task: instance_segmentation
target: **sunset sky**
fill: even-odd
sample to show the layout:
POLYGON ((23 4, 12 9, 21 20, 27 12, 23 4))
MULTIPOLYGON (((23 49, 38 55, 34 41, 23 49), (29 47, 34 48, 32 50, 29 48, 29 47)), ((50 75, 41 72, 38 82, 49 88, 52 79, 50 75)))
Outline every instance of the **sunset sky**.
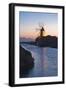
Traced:
POLYGON ((39 28, 39 23, 42 23, 44 25, 45 33, 44 35, 46 36, 47 35, 58 36, 58 14, 56 13, 46 13, 42 12, 44 13, 40 12, 42 13, 38 12, 20 12, 19 15, 19 23, 20 27, 19 25, 20 31, 20 37, 33 38, 37 38, 35 37, 39 36, 39 30, 35 30, 38 28, 39 28))

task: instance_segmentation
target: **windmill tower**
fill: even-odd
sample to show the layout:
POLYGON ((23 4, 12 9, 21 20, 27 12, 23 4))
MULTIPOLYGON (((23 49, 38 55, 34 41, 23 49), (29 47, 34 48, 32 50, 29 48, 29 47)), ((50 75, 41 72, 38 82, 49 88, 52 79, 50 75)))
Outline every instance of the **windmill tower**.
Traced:
POLYGON ((45 32, 44 28, 42 27, 40 30, 40 37, 43 37, 43 32, 45 32))
POLYGON ((39 30, 40 32, 40 37, 43 37, 45 33, 44 25, 41 23, 39 23, 39 28, 35 30, 39 30))

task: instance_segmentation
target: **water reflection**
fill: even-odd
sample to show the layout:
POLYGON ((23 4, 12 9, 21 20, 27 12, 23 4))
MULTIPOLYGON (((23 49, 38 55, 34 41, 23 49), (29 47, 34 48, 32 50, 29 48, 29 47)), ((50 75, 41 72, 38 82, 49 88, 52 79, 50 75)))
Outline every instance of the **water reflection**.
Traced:
POLYGON ((53 76, 57 76, 57 49, 50 48, 46 47, 47 48, 42 48, 35 46, 23 44, 22 47, 23 45, 23 49, 24 48, 31 52, 34 59, 34 67, 29 71, 24 71, 27 72, 23 74, 22 77, 42 77, 53 76))

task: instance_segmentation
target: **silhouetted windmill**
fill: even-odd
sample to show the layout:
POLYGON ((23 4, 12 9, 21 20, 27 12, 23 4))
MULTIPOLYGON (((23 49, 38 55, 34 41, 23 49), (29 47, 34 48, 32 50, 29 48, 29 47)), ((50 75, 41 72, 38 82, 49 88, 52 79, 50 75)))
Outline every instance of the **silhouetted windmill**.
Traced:
POLYGON ((40 37, 43 37, 43 33, 45 33, 44 25, 41 23, 39 23, 39 27, 41 27, 35 30, 40 30, 40 37))

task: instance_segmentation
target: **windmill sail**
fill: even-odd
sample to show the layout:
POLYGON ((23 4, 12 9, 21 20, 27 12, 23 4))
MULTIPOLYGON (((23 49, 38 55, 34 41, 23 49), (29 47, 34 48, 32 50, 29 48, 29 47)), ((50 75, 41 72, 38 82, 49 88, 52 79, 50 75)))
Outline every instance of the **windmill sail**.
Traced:
POLYGON ((40 37, 43 37, 43 35, 45 32, 44 25, 41 23, 39 23, 39 27, 41 28, 35 29, 40 31, 40 37))

